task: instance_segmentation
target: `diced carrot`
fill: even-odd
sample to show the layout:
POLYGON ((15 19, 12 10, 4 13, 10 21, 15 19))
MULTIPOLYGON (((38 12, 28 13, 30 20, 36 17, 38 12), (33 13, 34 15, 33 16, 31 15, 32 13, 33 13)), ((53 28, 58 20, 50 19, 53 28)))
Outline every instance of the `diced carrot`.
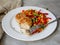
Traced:
POLYGON ((39 20, 42 18, 38 17, 38 21, 39 20))

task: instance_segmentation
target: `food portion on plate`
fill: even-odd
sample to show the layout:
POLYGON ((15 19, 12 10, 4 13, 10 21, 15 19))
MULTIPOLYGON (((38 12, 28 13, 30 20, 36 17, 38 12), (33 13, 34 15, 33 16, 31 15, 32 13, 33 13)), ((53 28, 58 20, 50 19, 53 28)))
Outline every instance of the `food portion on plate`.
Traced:
POLYGON ((29 30, 32 25, 32 22, 30 18, 25 16, 23 13, 18 13, 16 16, 16 20, 19 24, 21 28, 20 30, 25 34, 30 35, 30 31, 29 30))
POLYGON ((22 10, 20 13, 16 14, 15 18, 17 22, 17 24, 18 22, 21 28, 21 32, 23 32, 23 34, 28 35, 32 35, 36 33, 42 32, 47 25, 37 29, 36 28, 34 32, 33 30, 31 34, 30 29, 30 28, 37 25, 44 25, 48 23, 51 18, 47 16, 48 14, 49 13, 45 13, 41 12, 41 10, 38 11, 33 9, 30 9, 26 10, 22 10))

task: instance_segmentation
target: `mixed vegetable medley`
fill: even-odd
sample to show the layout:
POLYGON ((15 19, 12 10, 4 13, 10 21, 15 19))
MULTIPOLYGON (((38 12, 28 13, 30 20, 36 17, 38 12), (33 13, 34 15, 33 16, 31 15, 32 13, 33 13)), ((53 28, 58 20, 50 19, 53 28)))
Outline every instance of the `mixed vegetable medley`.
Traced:
MULTIPOLYGON (((27 10, 21 10, 23 11, 19 13, 22 13, 31 19, 32 23, 32 24, 31 28, 33 26, 40 25, 44 25, 48 23, 51 18, 47 16, 48 14, 49 13, 44 13, 40 11, 42 10, 36 11, 38 10, 29 9, 27 10)), ((31 33, 33 34, 41 32, 45 27, 44 26, 41 28, 37 29, 31 33)))

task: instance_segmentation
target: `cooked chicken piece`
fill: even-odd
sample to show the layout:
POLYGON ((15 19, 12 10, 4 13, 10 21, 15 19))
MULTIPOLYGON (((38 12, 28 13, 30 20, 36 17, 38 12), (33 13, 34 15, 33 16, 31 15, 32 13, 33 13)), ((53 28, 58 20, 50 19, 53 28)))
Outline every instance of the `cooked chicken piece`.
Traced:
POLYGON ((32 24, 32 23, 31 19, 27 17, 23 14, 17 14, 16 16, 16 20, 19 24, 22 29, 21 31, 25 34, 30 35, 31 34, 29 28, 30 30, 30 28, 32 24))
POLYGON ((32 23, 31 19, 27 17, 23 14, 19 14, 21 15, 17 14, 16 17, 17 22, 21 25, 21 28, 26 29, 30 29, 30 28, 32 24, 32 23))

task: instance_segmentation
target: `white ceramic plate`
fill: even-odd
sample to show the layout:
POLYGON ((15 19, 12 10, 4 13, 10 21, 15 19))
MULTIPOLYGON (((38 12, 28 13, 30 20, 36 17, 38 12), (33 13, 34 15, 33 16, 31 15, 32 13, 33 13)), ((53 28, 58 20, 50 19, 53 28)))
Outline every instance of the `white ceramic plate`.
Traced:
POLYGON ((16 22, 15 17, 15 15, 23 10, 31 9, 40 10, 43 12, 47 12, 49 15, 47 16, 53 19, 51 20, 50 21, 50 22, 56 19, 57 18, 53 15, 55 14, 53 14, 49 11, 45 9, 39 7, 29 6, 23 6, 25 7, 20 7, 12 10, 6 14, 2 20, 2 27, 5 32, 10 36, 16 39, 26 41, 34 41, 39 40, 45 38, 50 35, 54 32, 57 26, 57 21, 53 23, 48 25, 44 30, 45 31, 40 32, 42 33, 35 34, 31 36, 30 37, 26 36, 20 32, 20 30, 19 26, 16 22))

